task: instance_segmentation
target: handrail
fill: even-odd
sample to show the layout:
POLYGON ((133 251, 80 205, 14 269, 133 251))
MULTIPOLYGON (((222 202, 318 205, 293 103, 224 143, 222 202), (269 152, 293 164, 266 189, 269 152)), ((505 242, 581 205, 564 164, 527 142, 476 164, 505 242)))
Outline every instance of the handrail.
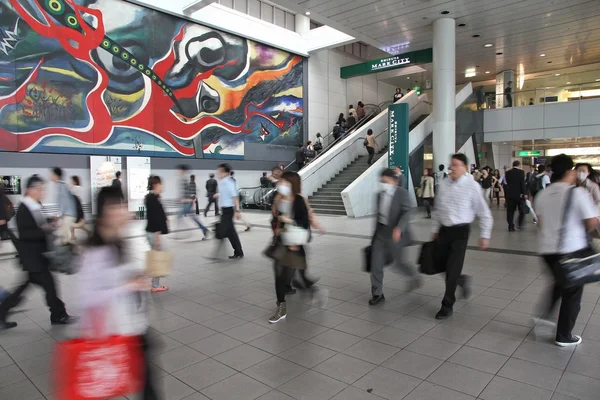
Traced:
MULTIPOLYGON (((325 163, 323 166, 326 165, 340 155, 344 153, 343 151, 340 151, 327 161, 325 163)), ((349 148, 352 144, 353 145, 359 141, 364 141, 366 137, 359 137, 354 140, 354 141, 350 143, 349 148)), ((302 180, 305 180, 310 177, 314 175, 318 170, 318 169, 308 174, 310 175, 304 176, 303 175, 302 180)), ((387 126, 385 129, 375 136, 375 139, 379 138, 381 135, 388 131, 388 130, 387 126)))
POLYGON ((541 90, 553 90, 569 88, 574 88, 579 87, 581 92, 581 86, 592 85, 596 87, 600 88, 600 81, 595 81, 593 82, 588 82, 577 84, 572 84, 556 86, 548 86, 542 87, 523 90, 515 91, 511 91, 510 93, 500 92, 493 92, 497 95, 502 95, 509 94, 514 95, 519 93, 523 93, 541 90))

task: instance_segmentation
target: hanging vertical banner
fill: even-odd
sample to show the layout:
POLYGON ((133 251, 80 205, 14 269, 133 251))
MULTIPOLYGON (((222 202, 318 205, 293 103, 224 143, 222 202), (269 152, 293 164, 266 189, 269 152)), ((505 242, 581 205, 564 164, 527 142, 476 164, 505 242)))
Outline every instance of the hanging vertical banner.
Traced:
MULTIPOLYGON (((397 104, 392 104, 388 106, 388 141, 389 145, 388 156, 388 164, 389 168, 401 167, 404 171, 404 175, 408 177, 409 149, 409 107, 407 103, 399 103, 397 104)), ((405 178, 405 188, 408 189, 408 183, 405 178)))

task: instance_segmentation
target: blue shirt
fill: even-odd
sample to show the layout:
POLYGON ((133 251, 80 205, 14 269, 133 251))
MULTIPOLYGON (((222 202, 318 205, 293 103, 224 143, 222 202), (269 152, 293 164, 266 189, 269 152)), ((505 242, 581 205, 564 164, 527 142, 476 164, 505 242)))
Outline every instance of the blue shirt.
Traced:
POLYGON ((224 208, 234 207, 234 198, 238 196, 238 191, 236 182, 230 177, 227 177, 219 181, 218 185, 219 195, 219 207, 224 208))

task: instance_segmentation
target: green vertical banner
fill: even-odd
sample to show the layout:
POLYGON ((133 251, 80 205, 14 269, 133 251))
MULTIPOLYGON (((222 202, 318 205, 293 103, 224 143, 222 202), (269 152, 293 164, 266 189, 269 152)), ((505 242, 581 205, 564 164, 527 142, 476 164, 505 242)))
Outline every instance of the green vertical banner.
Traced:
MULTIPOLYGON (((403 169, 405 176, 408 176, 409 154, 409 107, 407 103, 400 103, 398 104, 392 104, 388 106, 388 141, 389 145, 388 156, 388 167, 392 169, 399 166, 403 169)), ((405 180, 405 189, 408 189, 408 177, 405 180)))

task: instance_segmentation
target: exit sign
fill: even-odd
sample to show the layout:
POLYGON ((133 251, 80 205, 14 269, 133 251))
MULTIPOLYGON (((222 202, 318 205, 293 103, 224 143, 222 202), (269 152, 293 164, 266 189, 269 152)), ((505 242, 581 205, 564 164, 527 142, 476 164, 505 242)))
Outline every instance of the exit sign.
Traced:
POLYGON ((519 151, 517 155, 519 157, 536 157, 541 156, 541 151, 539 150, 531 150, 527 151, 519 151))

